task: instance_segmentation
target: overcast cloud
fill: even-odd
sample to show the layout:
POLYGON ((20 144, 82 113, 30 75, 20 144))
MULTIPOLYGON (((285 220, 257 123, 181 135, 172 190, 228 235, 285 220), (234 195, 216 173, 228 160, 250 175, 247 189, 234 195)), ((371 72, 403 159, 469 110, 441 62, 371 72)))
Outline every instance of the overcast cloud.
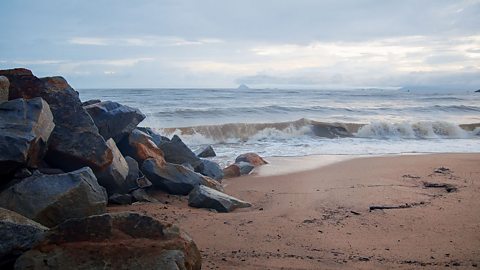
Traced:
POLYGON ((384 87, 419 86, 467 90, 480 89, 480 0, 382 1, 357 0, 345 1, 294 0, 288 1, 222 1, 142 0, 138 1, 112 0, 85 1, 81 0, 1 0, 0 7, 2 14, 0 18, 0 68, 26 67, 32 69, 38 76, 63 75, 77 88, 110 87, 234 87, 243 82, 253 87, 298 87, 302 88, 384 87))

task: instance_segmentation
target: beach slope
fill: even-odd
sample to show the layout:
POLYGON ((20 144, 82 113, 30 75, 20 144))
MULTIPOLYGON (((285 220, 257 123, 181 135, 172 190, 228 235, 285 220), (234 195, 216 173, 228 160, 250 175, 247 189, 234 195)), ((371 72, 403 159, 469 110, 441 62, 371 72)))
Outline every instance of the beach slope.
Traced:
POLYGON ((480 266, 480 154, 432 154, 359 158, 342 161, 311 170, 274 176, 250 176, 224 180, 226 192, 253 203, 253 207, 223 214, 200 209, 189 208, 185 198, 162 194, 154 194, 163 204, 141 204, 119 207, 111 207, 110 211, 134 210, 148 213, 160 219, 179 224, 193 237, 201 250, 205 269, 421 269, 436 269, 450 267, 457 269, 471 269, 480 266))

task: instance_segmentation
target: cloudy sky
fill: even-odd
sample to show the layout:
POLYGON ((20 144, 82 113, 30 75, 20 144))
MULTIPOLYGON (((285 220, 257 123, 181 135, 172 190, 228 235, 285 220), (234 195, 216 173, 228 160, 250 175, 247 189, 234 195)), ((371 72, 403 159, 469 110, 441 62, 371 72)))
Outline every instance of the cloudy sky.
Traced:
POLYGON ((0 0, 0 68, 27 67, 39 76, 62 75, 76 88, 115 87, 235 87, 242 83, 255 87, 298 87, 302 88, 385 87, 415 86, 475 90, 480 88, 480 0, 406 0, 402 1, 376 0, 327 1, 315 0, 245 0, 237 1, 215 0, 140 0, 136 1, 118 0, 0 0))

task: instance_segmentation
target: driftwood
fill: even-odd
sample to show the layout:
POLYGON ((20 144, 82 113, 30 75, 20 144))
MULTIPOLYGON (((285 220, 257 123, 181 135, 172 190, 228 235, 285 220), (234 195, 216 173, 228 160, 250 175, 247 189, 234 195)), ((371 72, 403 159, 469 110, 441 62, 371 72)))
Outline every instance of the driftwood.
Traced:
POLYGON ((371 211, 376 210, 393 209, 399 209, 410 208, 413 206, 409 204, 402 204, 400 205, 373 205, 369 207, 370 212, 371 211))
POLYGON ((412 208, 412 207, 426 204, 426 203, 422 201, 420 202, 408 203, 397 205, 373 205, 369 207, 369 211, 377 210, 394 209, 401 209, 412 208))
POLYGON ((448 193, 457 191, 457 189, 454 185, 445 183, 437 183, 427 182, 423 182, 423 186, 426 188, 444 188, 448 193))

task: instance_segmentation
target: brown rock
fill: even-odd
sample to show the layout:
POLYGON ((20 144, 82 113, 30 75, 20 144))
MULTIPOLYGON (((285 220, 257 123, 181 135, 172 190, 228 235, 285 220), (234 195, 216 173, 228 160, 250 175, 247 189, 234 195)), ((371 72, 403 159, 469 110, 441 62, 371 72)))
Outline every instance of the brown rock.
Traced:
POLYGON ((6 101, 8 101, 9 91, 9 86, 10 84, 8 78, 4 76, 0 76, 0 103, 6 101))
POLYGON ((161 164, 165 163, 162 150, 159 149, 151 139, 151 137, 145 133, 135 128, 132 132, 118 143, 118 147, 124 156, 130 156, 136 160, 140 166, 144 160, 151 158, 155 159, 161 164))
POLYGON ((246 153, 241 155, 240 155, 236 158, 235 163, 243 162, 247 162, 251 164, 256 167, 261 165, 268 164, 268 162, 266 161, 256 153, 246 153))
POLYGON ((15 269, 164 269, 168 270, 172 269, 201 270, 201 255, 196 245, 191 238, 177 227, 169 224, 162 223, 151 217, 136 213, 123 212, 98 215, 80 219, 71 219, 61 224, 50 231, 42 242, 33 249, 23 254, 15 263, 15 269))
POLYGON ((224 178, 230 178, 237 177, 241 176, 240 172, 240 168, 239 166, 235 164, 232 164, 223 169, 224 174, 224 178))

